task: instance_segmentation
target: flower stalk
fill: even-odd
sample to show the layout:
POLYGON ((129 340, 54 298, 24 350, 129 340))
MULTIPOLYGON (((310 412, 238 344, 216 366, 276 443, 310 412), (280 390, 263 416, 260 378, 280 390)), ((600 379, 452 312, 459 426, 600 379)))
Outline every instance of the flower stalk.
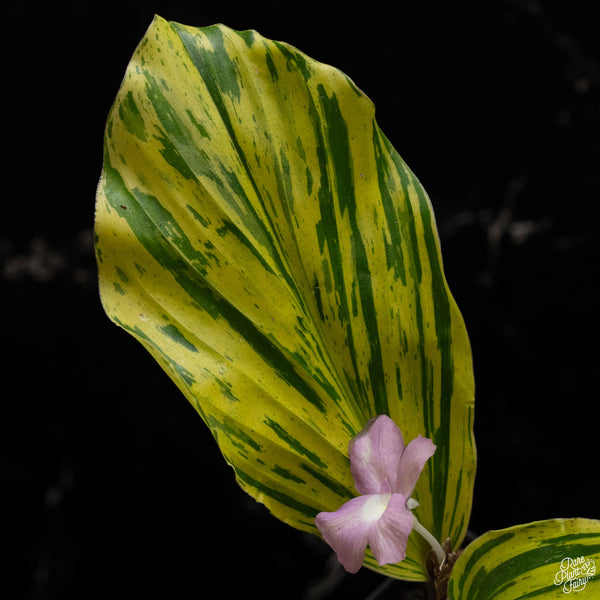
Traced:
POLYGON ((418 520, 413 513, 413 530, 420 534, 430 545, 437 559, 439 565, 439 569, 442 569, 446 558, 446 554, 441 545, 437 540, 418 520))

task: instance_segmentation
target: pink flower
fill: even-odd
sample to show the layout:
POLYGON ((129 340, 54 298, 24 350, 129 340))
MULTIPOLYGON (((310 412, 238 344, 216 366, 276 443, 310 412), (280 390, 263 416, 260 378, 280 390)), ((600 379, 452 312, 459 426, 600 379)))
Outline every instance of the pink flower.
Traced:
POLYGON ((349 573, 357 573, 363 562, 367 544, 380 565, 399 562, 404 559, 408 538, 413 526, 413 515, 406 505, 427 460, 434 454, 436 447, 430 439, 419 436, 405 447, 402 433, 392 419, 385 415, 381 415, 369 421, 365 427, 349 444, 350 466, 356 489, 361 495, 350 500, 335 512, 321 512, 315 517, 315 522, 323 537, 336 553, 339 561, 349 573))

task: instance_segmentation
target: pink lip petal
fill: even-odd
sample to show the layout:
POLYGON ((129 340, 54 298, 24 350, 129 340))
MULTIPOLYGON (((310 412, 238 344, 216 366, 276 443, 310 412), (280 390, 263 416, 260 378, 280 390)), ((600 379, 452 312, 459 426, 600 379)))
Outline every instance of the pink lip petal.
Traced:
POLYGON ((412 529, 413 521, 412 513, 406 507, 406 498, 400 494, 393 494, 386 510, 371 532, 369 538, 369 545, 379 565, 392 564, 402 561, 406 555, 406 547, 409 535, 412 529))
POLYGON ((366 495, 354 498, 344 504, 341 508, 334 512, 321 512, 316 516, 315 522, 323 537, 336 553, 339 561, 349 573, 356 573, 360 568, 364 559, 364 555, 369 539, 370 533, 379 518, 378 511, 369 510, 369 502, 373 504, 374 495, 366 495))

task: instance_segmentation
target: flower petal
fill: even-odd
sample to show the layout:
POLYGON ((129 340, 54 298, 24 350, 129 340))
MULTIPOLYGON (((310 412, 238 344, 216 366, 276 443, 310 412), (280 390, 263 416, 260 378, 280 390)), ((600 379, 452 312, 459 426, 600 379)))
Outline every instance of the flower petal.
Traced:
POLYGON ((413 516, 406 506, 406 498, 401 494, 393 494, 390 499, 387 508, 372 530, 369 537, 369 545, 379 565, 392 564, 402 561, 406 555, 406 546, 413 524, 413 516))
POLYGON ((391 494, 379 494, 362 496, 351 499, 335 512, 320 512, 315 519, 315 523, 326 541, 336 553, 339 561, 349 573, 356 573, 360 568, 364 559, 364 554, 371 534, 379 520, 386 511, 389 502, 391 498, 391 494))
POLYGON ((412 440, 407 446, 401 458, 398 468, 398 473, 396 481, 396 487, 392 487, 392 491, 402 494, 408 498, 412 493, 427 460, 434 454, 436 447, 430 439, 419 435, 416 439, 412 440))
POLYGON ((350 442, 349 451, 351 467, 351 471, 357 491, 362 494, 378 494, 382 492, 382 485, 386 478, 393 492, 399 491, 397 488, 398 468, 404 449, 404 443, 401 431, 391 418, 386 415, 381 415, 370 420, 362 431, 350 442))

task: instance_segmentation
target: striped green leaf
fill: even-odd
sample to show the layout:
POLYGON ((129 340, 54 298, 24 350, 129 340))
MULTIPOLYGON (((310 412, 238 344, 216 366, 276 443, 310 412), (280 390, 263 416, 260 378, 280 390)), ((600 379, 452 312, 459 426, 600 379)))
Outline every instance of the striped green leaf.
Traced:
POLYGON ((574 596, 583 600, 600 599, 600 574, 596 573, 600 566, 600 521, 587 519, 556 519, 530 523, 501 530, 488 532, 467 546, 452 569, 448 589, 448 600, 518 600, 532 598, 547 600, 565 598, 565 594, 580 592, 574 596))
MULTIPOLYGON (((375 414, 389 414, 401 428, 407 441, 421 434, 432 438, 439 448, 425 470, 415 491, 418 519, 439 537, 459 544, 465 534, 471 507, 475 462, 472 428, 474 392, 470 348, 464 324, 445 281, 433 213, 425 191, 376 125, 373 104, 342 72, 313 60, 287 44, 267 40, 254 31, 237 32, 222 26, 193 28, 156 18, 133 56, 107 121, 104 165, 97 196, 96 233, 101 296, 107 314, 147 348, 199 412, 243 488, 286 523, 317 534, 313 519, 320 510, 333 511, 356 494, 349 468, 348 443, 375 414)), ((369 554, 367 565, 392 576, 416 580, 426 579, 423 543, 413 534, 404 563, 379 568, 369 554)))

